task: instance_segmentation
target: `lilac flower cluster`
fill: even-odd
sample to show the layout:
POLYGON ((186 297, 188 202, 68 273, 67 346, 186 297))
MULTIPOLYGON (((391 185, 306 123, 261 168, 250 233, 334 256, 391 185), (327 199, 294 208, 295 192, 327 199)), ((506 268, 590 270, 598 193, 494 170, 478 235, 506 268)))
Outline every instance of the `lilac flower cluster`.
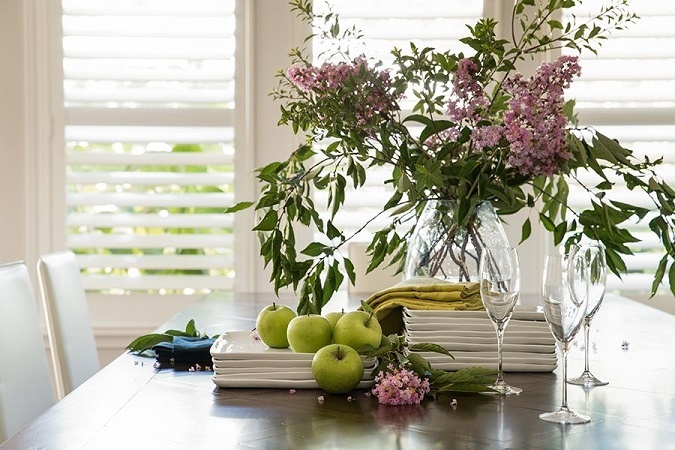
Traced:
POLYGON ((353 64, 343 63, 334 64, 329 62, 324 63, 319 67, 307 66, 300 64, 295 64, 286 69, 286 75, 290 81, 294 84, 301 90, 307 92, 314 90, 321 92, 336 88, 342 84, 349 76, 353 76, 359 73, 362 68, 367 69, 367 63, 363 57, 355 58, 353 64))
POLYGON ((470 58, 459 60, 453 79, 453 93, 446 104, 446 114, 456 125, 427 139, 425 144, 431 148, 436 148, 457 137, 463 127, 471 128, 471 141, 470 148, 474 151, 481 151, 486 148, 496 148, 501 145, 508 145, 508 164, 518 168, 525 175, 552 175, 559 170, 561 163, 569 159, 571 154, 566 147, 565 127, 568 122, 563 113, 564 89, 568 88, 573 78, 580 75, 581 70, 577 57, 561 56, 555 62, 542 64, 533 76, 526 80, 520 73, 503 81, 503 89, 510 97, 508 108, 504 113, 503 123, 497 124, 488 116, 490 102, 476 77, 478 66, 470 58))
MULTIPOLYGON (((396 102, 397 98, 391 91, 391 79, 388 71, 378 71, 369 67, 365 57, 358 57, 351 63, 324 63, 319 67, 307 66, 300 64, 295 64, 286 69, 286 78, 301 91, 309 93, 320 99, 334 93, 345 86, 345 80, 351 77, 358 77, 359 84, 352 91, 342 90, 340 94, 342 100, 352 105, 354 114, 357 119, 357 126, 364 127, 377 123, 376 118, 379 114, 393 111, 399 108, 396 102)), ((325 120, 334 119, 334 117, 319 117, 319 120, 325 120)))
POLYGON ((519 167, 520 172, 527 175, 551 175, 557 172, 561 163, 571 158, 571 154, 566 147, 565 127, 568 122, 563 113, 563 90, 569 86, 573 78, 580 75, 581 70, 577 57, 561 56, 555 62, 541 64, 535 74, 527 80, 519 74, 504 81, 503 87, 510 95, 509 108, 504 115, 504 136, 510 144, 509 164, 519 167))
POLYGON ((413 372, 404 368, 396 368, 391 364, 387 366, 388 372, 379 372, 375 379, 375 387, 370 391, 377 397, 380 404, 391 405, 415 405, 420 404, 426 394, 430 389, 429 383, 427 379, 421 379, 413 372))
POLYGON ((453 93, 446 106, 446 113, 453 122, 459 123, 466 121, 473 123, 481 119, 482 111, 489 105, 489 101, 480 85, 475 78, 478 68, 475 62, 467 58, 459 60, 453 79, 453 93))
POLYGON ((478 125, 479 122, 484 121, 490 102, 483 89, 475 78, 479 67, 470 59, 466 58, 459 61, 453 79, 453 92, 446 105, 446 114, 456 125, 428 138, 425 144, 431 148, 435 148, 441 145, 446 141, 451 141, 457 138, 463 125, 473 127, 471 136, 472 148, 479 151, 487 147, 495 147, 501 140, 503 133, 503 128, 498 125, 478 125))

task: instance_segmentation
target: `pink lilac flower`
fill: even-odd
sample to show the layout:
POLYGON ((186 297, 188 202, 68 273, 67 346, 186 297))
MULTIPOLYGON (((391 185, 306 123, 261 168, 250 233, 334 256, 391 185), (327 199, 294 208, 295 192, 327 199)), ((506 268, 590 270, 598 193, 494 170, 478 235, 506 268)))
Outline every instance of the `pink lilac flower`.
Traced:
POLYGON ((433 135, 426 139, 425 145, 430 148, 437 148, 442 146, 446 142, 452 142, 456 140, 459 135, 459 131, 457 127, 453 127, 443 130, 433 135))
POLYGON ((473 129, 471 135, 473 146, 476 150, 482 150, 487 147, 495 147, 501 140, 503 133, 503 127, 498 125, 489 125, 487 126, 481 126, 473 129))
POLYGON ((526 80, 520 74, 504 81, 503 86, 506 92, 510 94, 509 108, 504 117, 504 136, 510 144, 510 155, 507 163, 517 167, 524 175, 552 175, 558 171, 562 163, 570 158, 571 154, 566 147, 565 127, 568 122, 563 113, 564 89, 569 87, 573 78, 579 75, 581 70, 577 57, 561 56, 555 62, 541 64, 535 74, 526 80))
POLYGON ((290 389, 289 392, 289 394, 293 395, 294 394, 297 392, 296 389, 290 389))
POLYGON ((395 368, 389 363, 386 373, 381 371, 375 378, 375 387, 370 391, 377 397, 380 404, 391 405, 413 405, 420 404, 426 394, 430 389, 429 383, 427 379, 422 379, 413 372, 404 368, 395 368))
POLYGON ((325 400, 324 396, 319 396, 317 399, 317 400, 319 404, 323 404, 325 400))
POLYGON ((452 121, 457 122, 468 121, 472 123, 480 119, 480 113, 489 105, 489 101, 480 85, 475 78, 479 66, 470 59, 466 58, 459 61, 453 79, 453 93, 446 105, 446 113, 452 121))
MULTIPOLYGON (((319 99, 335 93, 340 89, 341 100, 352 105, 354 115, 359 126, 366 128, 377 123, 376 119, 380 114, 398 110, 397 98, 391 90, 391 79, 388 71, 379 71, 368 67, 367 60, 363 57, 359 57, 350 63, 335 63, 325 62, 320 67, 306 66, 297 63, 286 70, 286 77, 300 90, 304 92, 310 92, 319 99), (345 82, 349 77, 359 77, 359 83, 351 90, 343 89, 345 82)), ((319 120, 327 120, 332 118, 318 116, 319 120)))
POLYGON ((497 125, 476 126, 484 117, 485 113, 491 103, 476 78, 478 67, 476 63, 470 59, 466 58, 459 61, 452 80, 453 92, 447 102, 445 113, 456 125, 428 138, 424 143, 431 148, 440 147, 445 142, 451 142, 457 139, 463 126, 473 126, 471 137, 474 149, 479 151, 487 147, 495 147, 502 138, 502 127, 497 125))

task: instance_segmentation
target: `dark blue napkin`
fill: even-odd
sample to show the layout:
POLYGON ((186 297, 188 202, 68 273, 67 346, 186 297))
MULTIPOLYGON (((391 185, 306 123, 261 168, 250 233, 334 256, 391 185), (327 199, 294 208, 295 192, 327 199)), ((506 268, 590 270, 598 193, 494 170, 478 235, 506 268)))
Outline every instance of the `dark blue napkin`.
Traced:
POLYGON ((212 367, 212 361, 210 349, 215 340, 211 338, 185 337, 175 336, 172 342, 166 342, 155 345, 152 349, 156 354, 156 358, 160 365, 191 366, 198 364, 203 367, 212 367))

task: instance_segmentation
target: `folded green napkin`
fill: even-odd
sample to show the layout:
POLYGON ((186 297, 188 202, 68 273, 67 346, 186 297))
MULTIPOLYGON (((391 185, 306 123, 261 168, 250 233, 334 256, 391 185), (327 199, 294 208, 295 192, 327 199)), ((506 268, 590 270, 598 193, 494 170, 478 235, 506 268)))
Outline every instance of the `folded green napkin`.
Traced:
POLYGON ((480 310, 485 309, 480 298, 479 283, 455 283, 433 278, 417 277, 399 283, 390 288, 371 295, 365 302, 375 310, 378 319, 382 327, 384 334, 401 333, 403 329, 402 309, 404 306, 414 310, 480 310))

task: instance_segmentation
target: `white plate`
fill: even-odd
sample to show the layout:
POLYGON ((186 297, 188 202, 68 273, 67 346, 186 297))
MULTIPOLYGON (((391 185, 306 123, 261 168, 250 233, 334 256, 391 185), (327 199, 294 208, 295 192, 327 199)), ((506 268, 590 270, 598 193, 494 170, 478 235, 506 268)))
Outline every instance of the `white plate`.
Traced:
MULTIPOLYGON (((456 342, 450 342, 438 340, 432 342, 443 347, 454 354, 455 351, 478 352, 497 352, 497 347, 496 338, 490 343, 456 342)), ((555 353, 555 349, 554 345, 545 345, 511 344, 503 343, 503 352, 516 352, 542 354, 546 354, 555 353)), ((409 344, 413 344, 426 341, 417 341, 409 339, 409 344)))
MULTIPOLYGON (((288 364, 278 364, 283 361, 239 360, 227 359, 223 360, 219 359, 213 359, 213 369, 226 370, 232 373, 264 373, 285 371, 292 372, 296 372, 311 373, 311 362, 301 361, 298 363, 289 364, 285 361, 288 364)), ((377 359, 368 359, 364 364, 364 370, 371 370, 377 366, 377 359)))
MULTIPOLYGON (((404 321, 405 329, 411 331, 435 331, 442 332, 446 330, 467 331, 492 331, 494 334, 494 328, 491 322, 487 319, 483 321, 476 319, 462 321, 444 322, 437 320, 433 322, 415 323, 411 323, 404 321)), ((517 331, 527 331, 548 330, 548 325, 542 322, 528 321, 510 321, 506 329, 506 333, 517 331)))
POLYGON ((265 370, 288 369, 301 369, 306 370, 311 364, 311 360, 299 360, 267 359, 235 359, 229 358, 225 359, 213 357, 212 359, 214 366, 225 366, 235 368, 260 368, 265 370))
POLYGON ((313 354, 309 353, 296 353, 289 349, 278 349, 270 348, 260 340, 252 337, 250 331, 229 331, 223 333, 214 343, 210 349, 212 357, 219 359, 250 359, 311 361, 313 354))
POLYGON ((311 377, 311 368, 306 367, 286 368, 251 367, 232 367, 228 365, 224 365, 214 364, 212 368, 216 374, 231 375, 236 374, 240 376, 243 374, 262 374, 266 376, 270 374, 270 373, 275 374, 283 372, 302 374, 311 377))
MULTIPOLYGON (((251 379, 280 380, 312 380, 314 379, 311 371, 302 372, 294 371, 260 373, 261 372, 251 373, 247 372, 235 373, 224 371, 221 369, 216 368, 214 372, 216 376, 229 379, 240 379, 244 380, 251 379)), ((363 380, 373 380, 372 370, 364 370, 363 380)))
MULTIPOLYGON (((406 333, 407 338, 410 343, 415 342, 451 343, 496 344, 496 335, 493 329, 493 332, 468 331, 458 332, 446 331, 448 332, 432 331, 417 331, 406 333)), ((555 345, 555 341, 553 337, 550 333, 506 333, 504 337, 504 344, 550 345, 555 345)))
MULTIPOLYGON (((426 359, 435 367, 436 363, 451 362, 473 363, 475 365, 492 364, 497 362, 497 352, 452 352, 455 360, 445 355, 429 352, 420 352, 418 353, 426 359)), ((551 354, 525 354, 518 352, 503 352, 503 363, 534 364, 549 364, 557 362, 557 357, 555 353, 551 354)))
MULTIPOLYGON (((423 330, 415 331, 415 335, 421 337, 441 337, 456 338, 460 339, 465 338, 469 339, 474 337, 478 338, 491 337, 496 338, 494 327, 490 330, 461 330, 446 328, 441 330, 423 330)), ((548 327, 545 329, 532 329, 520 330, 515 333, 509 333, 508 326, 504 338, 506 339, 515 337, 524 339, 543 340, 554 342, 554 339, 548 327)))
MULTIPOLYGON (((483 310, 481 311, 464 311, 442 310, 414 310, 404 307, 403 309, 404 315, 417 319, 421 319, 433 317, 444 318, 458 318, 462 319, 471 318, 487 318, 487 312, 483 310)), ((542 321, 546 321, 541 308, 528 308, 524 307, 519 310, 517 306, 514 310, 512 318, 515 320, 542 321)))
MULTIPOLYGON (((212 379, 217 386, 225 388, 274 388, 297 389, 319 389, 318 384, 313 380, 291 380, 279 379, 277 380, 271 379, 251 378, 247 379, 223 377, 215 374, 212 379)), ((360 382, 355 389, 366 389, 374 386, 374 381, 370 380, 360 382)))
MULTIPOLYGON (((297 363, 298 366, 310 364, 314 356, 314 353, 297 353, 288 348, 284 349, 278 349, 270 348, 260 340, 255 339, 251 336, 250 331, 229 331, 223 333, 214 343, 210 350, 212 357, 214 361, 226 360, 267 361, 283 361, 289 364, 297 363)), ((362 358, 366 366, 373 364, 374 358, 362 358)))
MULTIPOLYGON (((504 362, 503 365, 503 370, 506 372, 551 372, 555 370, 558 364, 528 364, 504 362)), ((472 367, 478 365, 492 369, 497 371, 497 363, 480 363, 482 364, 459 362, 449 362, 447 363, 434 363, 432 368, 436 369, 450 371, 456 371, 465 368, 472 367)))

